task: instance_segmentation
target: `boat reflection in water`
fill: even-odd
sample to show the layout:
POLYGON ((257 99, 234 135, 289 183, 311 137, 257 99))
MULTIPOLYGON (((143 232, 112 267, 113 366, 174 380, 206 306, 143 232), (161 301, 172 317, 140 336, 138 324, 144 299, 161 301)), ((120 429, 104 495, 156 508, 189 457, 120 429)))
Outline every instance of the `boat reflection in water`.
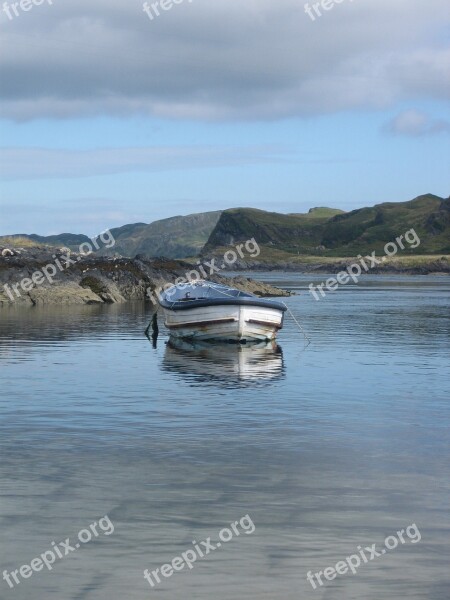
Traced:
POLYGON ((171 337, 167 344, 163 364, 164 370, 181 374, 183 378, 194 384, 200 382, 212 382, 223 387, 235 387, 239 385, 257 384, 279 379, 283 376, 284 370, 282 348, 274 341, 256 342, 243 345, 239 344, 204 342, 171 337))

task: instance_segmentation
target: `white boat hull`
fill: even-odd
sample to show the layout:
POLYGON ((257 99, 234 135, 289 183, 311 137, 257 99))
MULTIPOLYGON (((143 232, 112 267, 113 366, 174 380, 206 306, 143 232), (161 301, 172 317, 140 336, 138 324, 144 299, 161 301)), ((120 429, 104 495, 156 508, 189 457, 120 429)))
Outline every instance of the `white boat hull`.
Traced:
POLYGON ((176 337, 198 339, 196 340, 219 339, 240 342, 256 340, 273 340, 282 327, 283 321, 283 311, 273 308, 248 305, 215 305, 175 311, 163 308, 165 319, 165 325, 169 330, 171 335, 176 337))

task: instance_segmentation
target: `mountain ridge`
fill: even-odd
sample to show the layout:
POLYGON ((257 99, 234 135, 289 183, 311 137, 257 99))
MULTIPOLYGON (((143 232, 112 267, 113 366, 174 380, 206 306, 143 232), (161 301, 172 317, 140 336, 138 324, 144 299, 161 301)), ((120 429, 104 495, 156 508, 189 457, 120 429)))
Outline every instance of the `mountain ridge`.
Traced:
MULTIPOLYGON (((422 240, 418 249, 408 248, 404 252, 414 254, 450 254, 450 198, 445 199, 433 194, 425 194, 408 201, 400 202, 386 202, 345 212, 339 209, 320 206, 311 209, 306 213, 280 213, 245 207, 170 217, 150 223, 131 223, 110 230, 116 242, 113 248, 100 250, 99 255, 121 255, 131 257, 141 254, 151 257, 164 256, 168 258, 179 259, 210 254, 228 246, 254 238, 267 256, 280 251, 283 255, 330 256, 353 256, 366 251, 381 251, 384 245, 413 227, 422 240)), ((15 239, 56 247, 63 246, 75 251, 82 244, 92 239, 83 234, 63 233, 58 235, 42 236, 35 234, 15 234, 11 236, 0 236, 0 244, 15 239)))
POLYGON ((426 194, 409 201, 399 203, 387 202, 380 204, 330 216, 318 216, 313 218, 308 214, 284 214, 244 208, 233 209, 224 211, 209 238, 203 250, 202 255, 217 252, 230 245, 235 245, 248 239, 255 238, 261 248, 265 250, 266 255, 273 251, 279 251, 289 255, 304 255, 330 257, 337 256, 346 257, 374 251, 382 253, 386 243, 395 241, 397 237, 414 228, 422 243, 416 248, 408 247, 401 251, 408 254, 450 254, 450 198, 445 199, 431 194, 426 194))

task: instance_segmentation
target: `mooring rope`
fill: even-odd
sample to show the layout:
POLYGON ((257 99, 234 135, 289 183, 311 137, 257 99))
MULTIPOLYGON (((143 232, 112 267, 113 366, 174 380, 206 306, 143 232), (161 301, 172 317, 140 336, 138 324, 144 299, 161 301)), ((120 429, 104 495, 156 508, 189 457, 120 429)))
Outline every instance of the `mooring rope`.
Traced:
POLYGON ((283 300, 282 304, 286 307, 287 311, 290 315, 296 324, 302 334, 303 334, 304 338, 308 343, 307 345, 311 344, 311 340, 304 330, 299 322, 288 306, 286 304, 283 300))

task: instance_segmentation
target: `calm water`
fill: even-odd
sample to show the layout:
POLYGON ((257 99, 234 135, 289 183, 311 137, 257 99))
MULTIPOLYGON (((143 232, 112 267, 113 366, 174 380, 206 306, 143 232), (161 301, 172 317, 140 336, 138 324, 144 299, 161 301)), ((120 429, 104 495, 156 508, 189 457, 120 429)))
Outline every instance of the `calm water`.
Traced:
POLYGON ((52 571, 42 570, 12 589, 1 579, 0 598, 22 600, 139 600, 148 598, 233 600, 318 598, 330 600, 420 599, 442 600, 450 598, 450 451, 450 279, 441 277, 366 278, 361 286, 349 286, 317 303, 303 290, 310 280, 302 276, 271 274, 265 278, 302 293, 286 301, 313 341, 306 349, 302 334, 288 318, 277 348, 170 347, 163 327, 156 348, 142 335, 152 313, 142 304, 21 310, 5 309, 0 312, 0 467, 1 571, 17 569, 51 548, 51 541, 76 540, 77 532, 107 514, 116 527, 113 536, 102 535, 56 563, 52 571), (241 534, 194 566, 177 573, 152 590, 143 577, 144 568, 153 570, 192 547, 192 540, 218 539, 219 529, 249 513, 257 529, 252 535, 241 534), (306 572, 323 570, 357 551, 356 546, 382 545, 385 537, 415 522, 422 535, 420 543, 407 543, 361 567, 356 575, 343 575, 314 591, 306 579, 306 572))

